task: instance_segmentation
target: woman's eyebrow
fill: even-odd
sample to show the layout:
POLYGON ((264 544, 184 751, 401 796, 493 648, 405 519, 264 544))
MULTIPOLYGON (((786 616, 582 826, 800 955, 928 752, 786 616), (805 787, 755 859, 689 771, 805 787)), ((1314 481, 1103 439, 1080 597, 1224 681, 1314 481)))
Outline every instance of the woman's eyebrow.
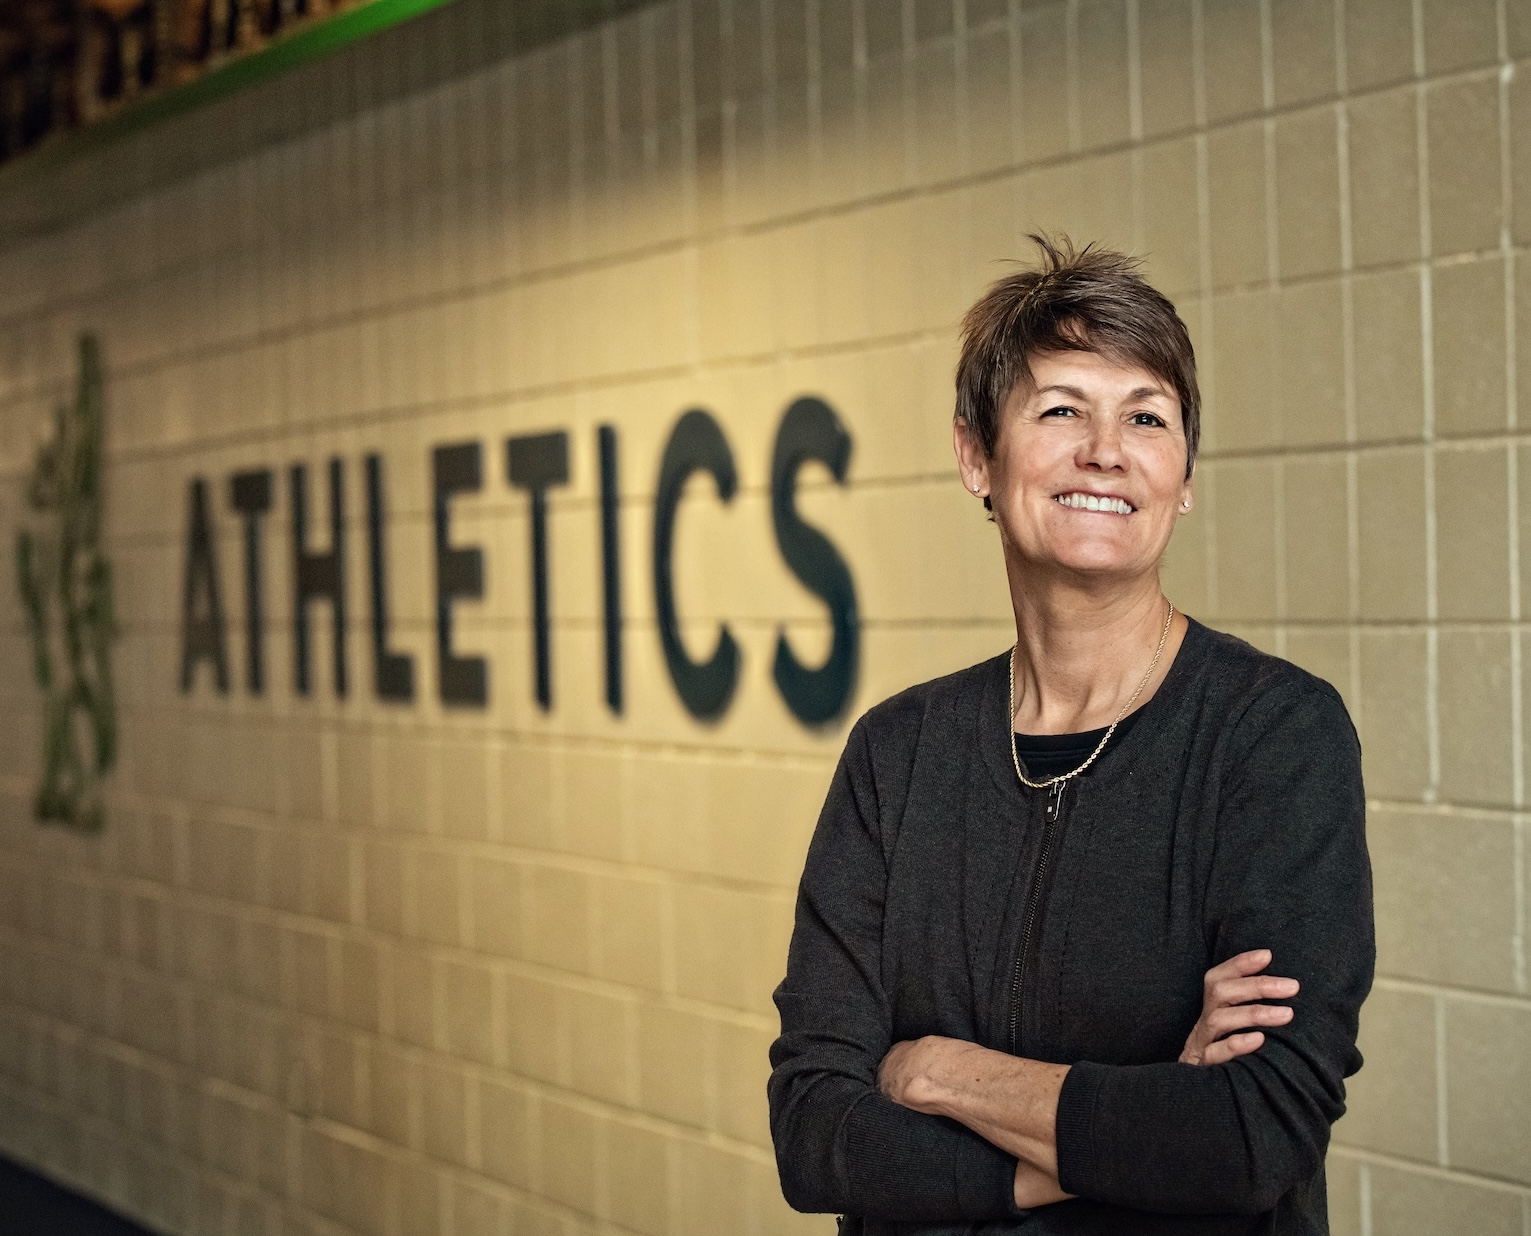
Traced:
MULTIPOLYGON (((1065 384, 1053 384, 1036 390, 1036 394, 1041 395, 1056 392, 1081 401, 1088 401, 1090 396, 1080 388, 1065 384)), ((1161 387, 1140 386, 1127 394, 1126 401, 1133 401, 1148 398, 1171 398, 1171 393, 1161 387)))

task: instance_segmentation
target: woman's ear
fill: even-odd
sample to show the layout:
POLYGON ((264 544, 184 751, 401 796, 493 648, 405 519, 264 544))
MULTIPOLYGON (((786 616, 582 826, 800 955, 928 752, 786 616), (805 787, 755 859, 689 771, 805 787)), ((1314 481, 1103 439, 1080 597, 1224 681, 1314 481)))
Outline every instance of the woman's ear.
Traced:
POLYGON ((988 459, 980 441, 964 419, 957 417, 953 423, 953 443, 961 477, 966 488, 973 494, 987 498, 989 489, 988 459))

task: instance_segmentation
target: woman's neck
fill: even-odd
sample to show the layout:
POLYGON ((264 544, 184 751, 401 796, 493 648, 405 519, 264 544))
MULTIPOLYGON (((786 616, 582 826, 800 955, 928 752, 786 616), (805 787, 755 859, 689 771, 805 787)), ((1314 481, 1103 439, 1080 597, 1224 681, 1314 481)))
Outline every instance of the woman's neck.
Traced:
POLYGON ((1177 612, 1152 673, 1144 680, 1164 631, 1168 607, 1156 576, 1121 588, 1082 588, 1068 581, 1013 581, 1012 592, 1017 632, 1014 666, 1013 727, 1020 732, 1032 734, 1078 733, 1112 724, 1142 682, 1134 708, 1146 703, 1167 673, 1189 624, 1177 612))

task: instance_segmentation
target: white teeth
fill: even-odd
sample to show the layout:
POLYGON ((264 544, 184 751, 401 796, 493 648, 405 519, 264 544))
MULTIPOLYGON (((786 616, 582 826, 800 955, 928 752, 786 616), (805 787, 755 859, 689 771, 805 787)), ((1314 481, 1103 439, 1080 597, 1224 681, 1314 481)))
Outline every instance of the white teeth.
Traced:
POLYGON ((1124 500, 1076 492, 1058 495, 1053 499, 1061 504, 1070 508, 1113 513, 1125 515, 1133 513, 1134 508, 1124 500))

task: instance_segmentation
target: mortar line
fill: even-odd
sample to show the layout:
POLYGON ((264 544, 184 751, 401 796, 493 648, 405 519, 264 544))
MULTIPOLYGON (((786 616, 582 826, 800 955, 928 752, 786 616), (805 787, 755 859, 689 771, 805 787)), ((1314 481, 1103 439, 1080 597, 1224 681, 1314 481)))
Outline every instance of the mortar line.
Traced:
POLYGON ((721 190, 720 215, 727 220, 737 219, 739 213, 737 207, 739 171, 738 136, 738 98, 734 76, 727 69, 733 64, 735 47, 733 6, 726 4, 718 5, 720 26, 719 51, 722 63, 719 67, 720 96, 718 101, 720 126, 721 190))
POLYGON ((680 80, 678 117, 680 122, 680 200, 685 234, 695 236, 700 230, 700 182, 697 149, 698 112, 696 101, 693 44, 694 9, 691 0, 678 0, 675 51, 680 80))
MULTIPOLYGON (((1505 0, 1496 0, 1496 36, 1501 65, 1497 91, 1501 209, 1500 248, 1502 255, 1505 345, 1506 428, 1513 434, 1518 429, 1518 357, 1516 287, 1516 254, 1510 227, 1513 206, 1512 153, 1510 130, 1509 87, 1515 69, 1508 61, 1508 38, 1505 0)), ((1524 643, 1518 629, 1511 634, 1510 692, 1513 794, 1517 806, 1526 802, 1524 643)), ((1519 449, 1511 444, 1507 450, 1507 499, 1506 504, 1509 611, 1511 620, 1518 623, 1522 609, 1519 473, 1519 449)), ((1518 939, 1513 947, 1519 954, 1518 939)))
POLYGON ((571 43, 563 57, 563 84, 570 104, 567 114, 568 129, 566 158, 569 181, 568 209, 571 231, 583 247, 588 246, 590 236, 589 203, 592 187, 586 184, 586 128, 585 115, 588 104, 584 87, 585 69, 584 56, 576 52, 575 45, 571 43))
POLYGON ((870 123, 868 111, 869 102, 868 61, 865 3, 876 3, 880 0, 851 0, 852 34, 852 65, 855 167, 855 181, 857 198, 864 198, 867 193, 866 156, 870 123))
POLYGON ((1140 0, 1126 0, 1129 136, 1131 143, 1130 167, 1132 194, 1132 225, 1131 248, 1134 253, 1142 253, 1146 248, 1144 162, 1143 144, 1140 0))
POLYGON ((1514 920, 1512 942, 1512 976, 1517 992, 1527 994, 1528 988, 1526 936, 1527 932, 1527 874, 1526 814, 1518 813, 1512 818, 1513 906, 1514 920))
POLYGON ((1022 0, 1008 0, 1005 22, 1008 63, 1007 85, 1011 130, 1011 154, 1017 166, 1024 165, 1026 149, 1024 124, 1026 119, 1023 93, 1021 89, 1023 37, 1020 18, 1022 0))
POLYGON ((1266 259, 1267 281, 1273 291, 1280 286, 1279 201, 1277 184, 1276 129, 1274 93, 1274 63, 1270 0, 1260 0, 1261 60, 1263 116, 1262 121, 1265 223, 1266 227, 1266 259))
POLYGON ((1358 1166, 1371 1165, 1417 1174, 1428 1179, 1470 1185, 1498 1192, 1531 1197, 1531 1193, 1524 1182, 1458 1168, 1446 1168, 1418 1159, 1345 1142, 1334 1142, 1333 1152, 1356 1162, 1358 1166))
POLYGON ((1068 142, 1068 150, 1071 157, 1079 155, 1083 145, 1082 123, 1081 74, 1079 39, 1079 14, 1080 0, 1066 0, 1065 16, 1066 107, 1068 142))
POLYGON ((780 149, 780 97, 787 86, 801 86, 801 83, 782 83, 778 75, 778 62, 774 9, 771 0, 760 0, 759 45, 756 52, 761 85, 758 97, 761 109, 761 123, 764 159, 767 166, 778 165, 780 149))
MULTIPOLYGON (((1333 13, 1334 28, 1333 33, 1336 59, 1335 66, 1336 78, 1335 85, 1339 100, 1343 101, 1349 93, 1347 23, 1347 0, 1334 0, 1333 13)), ((1342 180, 1342 192, 1346 191, 1344 187, 1346 182, 1342 180)))
POLYGON ((1360 1222, 1361 1236, 1373 1236, 1373 1220, 1371 1186, 1371 1165, 1363 1161, 1358 1168, 1360 1200, 1360 1222))
MULTIPOLYGON (((1195 135, 1198 287, 1198 311, 1203 349, 1213 360, 1208 382, 1203 388, 1204 407, 1209 397, 1214 411, 1217 406, 1218 380, 1216 358, 1216 328, 1213 308, 1211 256, 1211 215, 1208 142, 1206 133, 1205 28, 1204 0, 1192 0, 1192 66, 1194 115, 1197 130, 1195 135)), ((1211 472, 1203 471, 1200 485, 1209 511, 1201 521, 1205 598, 1209 612, 1217 613, 1219 601, 1216 526, 1216 488, 1211 472)), ((1213 447, 1216 442, 1216 426, 1214 420, 1211 437, 1213 447)), ((1205 426, 1202 447, 1207 445, 1205 426)))
POLYGON ((358 1115, 367 1127, 372 1127, 377 1115, 377 1105, 372 1086, 372 1056, 373 1046, 366 1034, 356 1029, 350 1036, 353 1047, 353 1084, 356 1088, 358 1115))
MULTIPOLYGON (((639 54, 642 161, 644 179, 647 184, 653 184, 657 178, 660 138, 658 74, 657 70, 660 54, 656 46, 656 23, 653 9, 642 11, 639 26, 639 54)), ((683 25, 687 20, 682 10, 676 25, 683 25)), ((685 175, 683 164, 681 174, 685 175)))
POLYGON ((1126 0, 1129 121, 1129 136, 1134 147, 1141 146, 1143 138, 1142 78, 1141 47, 1141 0, 1126 0))
POLYGON ((1286 490, 1287 470, 1285 460, 1278 460, 1273 468, 1272 491, 1272 506, 1273 528, 1272 553, 1275 589, 1275 638, 1276 654, 1284 659, 1287 655, 1288 631, 1288 599, 1286 549, 1286 490))
POLYGON ((1443 997, 1436 995, 1434 1002, 1435 1052, 1435 1064, 1437 1099, 1436 1115, 1437 1119, 1436 1137, 1438 1162, 1441 1167, 1450 1167, 1448 1114, 1446 1027, 1445 1003, 1443 997))
MULTIPOLYGON (((966 15, 966 0, 954 0, 953 31, 953 100, 957 121, 958 165, 966 175, 972 167, 972 115, 968 57, 969 37, 966 15)), ((809 42, 816 45, 816 11, 811 10, 809 18, 810 27, 809 42)), ((965 229, 969 211, 963 210, 963 225, 965 229)), ((817 0, 810 0, 816 9, 817 0)), ((964 236, 964 254, 967 249, 964 236)))
POLYGON ((1276 108, 1275 93, 1272 6, 1270 0, 1259 0, 1259 29, 1261 61, 1262 110, 1269 116, 1276 108))
POLYGON ((1518 505, 1518 453, 1512 449, 1508 454, 1507 469, 1508 504, 1511 514, 1511 529, 1509 539, 1510 600, 1511 604, 1510 683, 1512 761, 1512 795, 1517 807, 1526 804, 1525 782, 1523 648, 1518 580, 1519 572, 1519 550, 1517 520, 1513 517, 1518 505))
POLYGON ((1357 403, 1354 276, 1353 202, 1351 193, 1349 109, 1345 99, 1348 82, 1345 0, 1335 0, 1334 21, 1337 99, 1335 105, 1339 195, 1341 260, 1342 366, 1344 381, 1346 520, 1348 698, 1358 731, 1365 731, 1361 665, 1361 640, 1357 621, 1361 614, 1360 593, 1361 555, 1360 545, 1359 456, 1356 448, 1359 435, 1357 403))
POLYGON ((1439 620, 1435 466, 1435 384, 1433 346, 1433 297, 1429 147, 1424 72, 1423 0, 1412 0, 1411 9, 1415 74, 1416 159, 1419 171, 1420 269, 1422 355, 1425 529, 1426 605, 1428 623, 1426 638, 1426 697, 1429 776, 1424 798, 1429 802, 1438 800, 1442 768, 1439 705, 1439 620))
POLYGON ((918 116, 919 112, 915 68, 916 43, 915 0, 904 0, 901 6, 902 44, 898 58, 900 78, 899 106, 898 111, 902 119, 902 181, 905 186, 914 186, 919 183, 918 166, 918 116))
MULTIPOLYGON (((806 11, 807 29, 805 43, 807 66, 807 102, 808 158, 815 177, 822 177, 825 164, 823 104, 823 51, 820 36, 820 0, 807 0, 806 11)), ((967 113, 964 106, 962 111, 964 132, 966 128, 967 113)), ((963 87, 963 80, 959 77, 959 92, 963 87)))
POLYGON ((1416 79, 1423 79, 1426 71, 1424 48, 1424 33, 1422 0, 1410 0, 1411 27, 1413 62, 1413 71, 1416 79))

